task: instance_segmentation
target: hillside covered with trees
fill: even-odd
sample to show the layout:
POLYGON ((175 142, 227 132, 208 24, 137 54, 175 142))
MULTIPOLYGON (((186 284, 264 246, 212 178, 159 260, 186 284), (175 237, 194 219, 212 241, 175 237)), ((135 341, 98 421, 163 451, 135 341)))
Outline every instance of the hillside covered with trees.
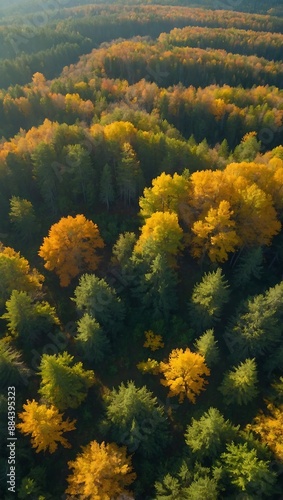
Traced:
POLYGON ((16 0, 2 3, 0 10, 0 291, 0 499, 77 500, 161 500, 282 499, 283 484, 283 146, 283 12, 278 2, 231 0, 121 2, 80 0, 16 0))

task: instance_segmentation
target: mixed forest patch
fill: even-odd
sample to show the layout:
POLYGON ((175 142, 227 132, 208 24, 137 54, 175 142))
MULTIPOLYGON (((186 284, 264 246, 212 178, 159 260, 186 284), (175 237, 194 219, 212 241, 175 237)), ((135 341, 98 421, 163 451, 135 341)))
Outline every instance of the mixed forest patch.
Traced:
POLYGON ((40 1, 19 2, 20 16, 4 3, 0 12, 0 369, 1 498, 49 500, 65 498, 161 500, 186 499, 280 499, 282 491, 283 425, 283 231, 283 21, 279 6, 269 2, 238 2, 237 10, 227 2, 205 0, 197 5, 180 2, 114 2, 56 1, 43 10, 40 1), (16 426, 16 493, 7 485, 7 407, 16 426))

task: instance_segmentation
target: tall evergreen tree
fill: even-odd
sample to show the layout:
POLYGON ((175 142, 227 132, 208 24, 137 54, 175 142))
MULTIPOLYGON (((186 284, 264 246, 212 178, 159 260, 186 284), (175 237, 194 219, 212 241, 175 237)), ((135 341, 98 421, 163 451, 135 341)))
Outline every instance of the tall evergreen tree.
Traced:
POLYGON ((231 404, 235 403, 239 405, 246 405, 257 396, 258 392, 257 387, 257 373, 256 364, 254 359, 246 359, 245 361, 225 374, 223 381, 219 389, 223 395, 227 404, 231 404))
POLYGON ((202 281, 194 286, 192 297, 189 306, 189 311, 191 323, 194 328, 199 331, 204 330, 207 328, 211 328, 216 322, 220 320, 222 309, 225 303, 228 303, 230 294, 228 283, 222 273, 221 267, 216 271, 204 274, 202 281))

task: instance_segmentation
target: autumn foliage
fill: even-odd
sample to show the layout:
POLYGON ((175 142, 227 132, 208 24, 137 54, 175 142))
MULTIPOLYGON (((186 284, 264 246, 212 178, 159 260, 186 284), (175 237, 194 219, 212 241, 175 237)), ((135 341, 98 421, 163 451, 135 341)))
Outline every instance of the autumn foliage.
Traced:
POLYGON ((17 425, 18 429, 25 435, 31 435, 31 440, 33 448, 35 448, 37 454, 41 451, 49 451, 50 453, 54 453, 58 447, 58 443, 62 444, 66 449, 71 447, 66 438, 61 434, 71 431, 75 429, 75 420, 71 421, 68 419, 63 422, 63 416, 56 407, 52 405, 49 407, 44 404, 40 404, 33 400, 23 405, 24 411, 19 414, 19 418, 23 421, 17 425))
POLYGON ((196 395, 200 394, 207 382, 203 376, 210 376, 210 371, 206 366, 204 357, 199 354, 191 352, 188 347, 185 351, 182 349, 174 349, 170 354, 168 362, 160 362, 160 370, 166 379, 161 380, 162 385, 169 387, 169 397, 179 396, 179 401, 183 402, 186 396, 192 403, 196 403, 196 395))
POLYGON ((72 279, 80 273, 87 270, 96 270, 100 260, 99 256, 95 252, 96 249, 103 249, 104 243, 99 233, 97 225, 86 219, 82 214, 75 217, 69 216, 63 218, 51 227, 48 237, 45 237, 42 246, 40 247, 39 254, 45 261, 45 265, 46 269, 53 271, 59 276, 60 281, 60 285, 64 287, 69 285, 72 279))
MULTIPOLYGON (((126 447, 118 447, 115 443, 107 444, 93 441, 83 448, 83 452, 73 461, 69 462, 69 466, 72 471, 72 475, 67 478, 69 485, 66 491, 67 494, 78 495, 78 498, 93 500, 110 500, 124 494, 130 495, 127 487, 134 481, 136 474, 132 472, 131 459, 126 457, 126 447)), ((131 496, 126 498, 132 498, 131 496)))

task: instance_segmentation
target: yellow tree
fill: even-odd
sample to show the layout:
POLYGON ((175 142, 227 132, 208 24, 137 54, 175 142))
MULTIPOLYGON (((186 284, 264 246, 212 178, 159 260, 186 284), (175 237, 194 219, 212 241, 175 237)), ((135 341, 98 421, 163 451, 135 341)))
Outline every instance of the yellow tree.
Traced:
POLYGON ((276 212, 274 208, 271 195, 267 194, 255 184, 252 184, 243 189, 239 190, 239 197, 235 209, 237 221, 238 234, 243 243, 248 246, 258 245, 257 246, 270 244, 273 236, 274 236, 281 230, 281 224, 277 218, 276 212))
POLYGON ((211 208, 204 220, 199 220, 194 223, 192 227, 192 232, 194 233, 191 239, 191 252, 194 257, 201 257, 207 253, 212 262, 223 262, 227 260, 229 252, 234 252, 241 241, 235 230, 236 222, 230 217, 234 214, 230 209, 230 205, 228 201, 222 200, 217 208, 211 208))
POLYGON ((143 194, 139 202, 141 210, 140 212, 143 217, 146 218, 150 217, 153 213, 158 211, 163 212, 167 211, 170 212, 178 212, 179 206, 186 198, 188 194, 189 184, 189 180, 184 176, 182 176, 176 173, 172 176, 164 173, 164 172, 152 181, 152 188, 145 188, 143 194))
POLYGON ((267 406, 268 413, 266 415, 262 412, 254 419, 253 423, 247 426, 247 430, 251 430, 255 432, 260 435, 263 442, 271 448, 277 458, 281 461, 283 460, 283 435, 282 431, 283 427, 283 405, 276 407, 272 403, 268 403, 267 406))
POLYGON ((181 227, 179 226, 177 214, 168 212, 155 212, 147 219, 145 224, 142 228, 141 234, 134 248, 134 252, 154 257, 158 254, 165 254, 168 258, 168 262, 174 266, 176 263, 176 257, 177 255, 183 247, 181 242, 183 234, 181 227))
POLYGON ((64 448, 70 448, 71 446, 67 440, 62 434, 71 431, 75 429, 75 420, 70 421, 69 419, 63 422, 63 416, 55 406, 48 407, 44 404, 39 404, 35 400, 31 401, 27 401, 27 403, 23 405, 24 411, 18 415, 22 422, 16 425, 24 435, 31 435, 31 440, 33 448, 35 448, 37 453, 48 450, 50 453, 54 453, 58 447, 58 443, 62 444, 64 448))
POLYGON ((132 472, 131 457, 126 457, 126 447, 118 447, 115 443, 111 444, 100 443, 93 441, 83 448, 83 452, 77 456, 76 460, 68 463, 69 468, 73 470, 71 475, 67 478, 69 484, 66 493, 81 499, 98 500, 106 500, 117 499, 120 495, 127 494, 127 498, 132 498, 129 494, 130 492, 125 488, 132 483, 136 477, 136 473, 132 472))
POLYGON ((88 220, 82 214, 75 217, 69 216, 63 218, 57 223, 52 226, 47 237, 45 237, 42 245, 39 251, 39 256, 45 260, 45 268, 55 272, 59 277, 61 286, 68 286, 73 278, 83 271, 93 271, 97 269, 100 259, 95 250, 104 248, 104 243, 100 235, 98 227, 92 221, 88 220))
POLYGON ((164 376, 166 378, 161 380, 161 384, 170 388, 168 397, 179 396, 179 402, 183 402, 186 396, 193 404, 196 400, 196 395, 200 394, 207 382, 203 376, 210 376, 210 371, 205 362, 205 358, 200 354, 191 352, 189 348, 184 351, 183 349, 174 349, 169 356, 169 360, 167 363, 161 362, 160 365, 160 371, 164 376))

